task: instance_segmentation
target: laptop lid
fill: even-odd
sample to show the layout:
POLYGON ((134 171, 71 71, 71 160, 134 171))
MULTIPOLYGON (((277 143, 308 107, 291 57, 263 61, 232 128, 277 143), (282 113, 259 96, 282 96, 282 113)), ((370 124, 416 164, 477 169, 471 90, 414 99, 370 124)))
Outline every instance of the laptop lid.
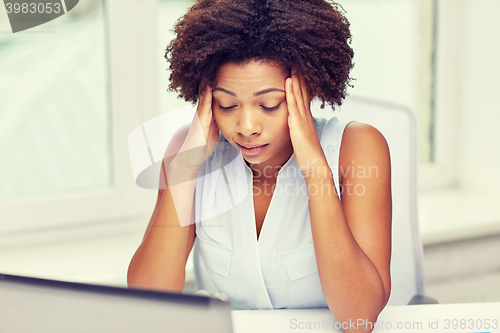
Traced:
POLYGON ((232 332, 231 307, 228 302, 208 297, 183 294, 75 283, 19 276, 0 274, 0 333, 59 333, 86 333, 90 332, 117 333, 157 332, 166 333, 232 332))

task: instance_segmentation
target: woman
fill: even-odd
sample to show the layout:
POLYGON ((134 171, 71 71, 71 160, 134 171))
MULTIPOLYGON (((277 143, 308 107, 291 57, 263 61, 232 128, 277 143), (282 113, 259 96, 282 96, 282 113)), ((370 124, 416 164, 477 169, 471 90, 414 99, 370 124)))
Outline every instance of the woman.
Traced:
MULTIPOLYGON (((199 0, 175 26, 176 37, 168 47, 166 55, 172 71, 170 88, 178 90, 186 101, 199 102, 193 122, 176 133, 167 149, 163 171, 168 183, 159 193, 155 209, 142 243, 131 261, 128 274, 129 286, 178 291, 183 290, 185 265, 194 242, 198 238, 200 253, 214 283, 220 291, 228 296, 234 308, 255 309, 328 307, 340 323, 362 319, 373 323, 387 302, 390 294, 391 210, 390 158, 388 146, 382 134, 372 126, 358 122, 340 123, 335 119, 314 118, 310 111, 311 100, 316 97, 332 106, 341 104, 346 95, 353 54, 350 45, 349 24, 337 5, 323 0, 261 0, 199 0)), ((357 330, 350 326, 343 331, 357 330)), ((356 331, 368 331, 365 326, 356 331)))

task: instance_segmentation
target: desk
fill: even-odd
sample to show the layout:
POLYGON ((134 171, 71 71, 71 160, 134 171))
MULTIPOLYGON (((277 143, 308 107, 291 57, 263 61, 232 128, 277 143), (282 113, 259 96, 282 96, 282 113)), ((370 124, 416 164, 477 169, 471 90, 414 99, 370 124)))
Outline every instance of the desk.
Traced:
MULTIPOLYGON (((374 329, 373 333, 384 332, 408 332, 429 333, 459 332, 476 333, 490 332, 500 333, 500 303, 464 303, 462 304, 444 304, 397 306, 388 306, 381 313, 377 321, 378 328, 374 329)), ((287 310, 232 310, 232 317, 234 333, 251 333, 316 332, 342 332, 335 328, 335 319, 328 309, 291 309, 287 310)))

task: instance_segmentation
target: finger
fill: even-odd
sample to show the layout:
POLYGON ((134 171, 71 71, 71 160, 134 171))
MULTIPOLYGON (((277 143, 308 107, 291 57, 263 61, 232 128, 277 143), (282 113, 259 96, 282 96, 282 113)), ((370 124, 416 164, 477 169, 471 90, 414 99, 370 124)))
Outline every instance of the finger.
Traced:
POLYGON ((205 102, 205 106, 209 106, 211 111, 212 103, 212 89, 211 87, 207 85, 206 91, 205 93, 205 97, 204 97, 206 101, 205 102))
POLYGON ((298 76, 299 75, 296 74, 292 75, 293 85, 293 91, 297 102, 299 114, 304 116, 305 112, 304 107, 304 102, 302 94, 300 81, 298 76))
POLYGON ((207 85, 206 89, 205 90, 204 97, 204 101, 203 106, 206 107, 207 105, 211 105, 212 99, 212 91, 211 87, 207 85))
POLYGON ((285 83, 286 97, 288 110, 291 115, 295 116, 299 113, 298 108, 297 102, 295 96, 293 92, 293 83, 292 78, 287 78, 285 83))
POLYGON ((294 72, 292 75, 294 92, 297 96, 295 97, 300 98, 302 98, 303 97, 302 93, 302 89, 301 84, 299 72, 295 71, 294 72))
POLYGON ((309 107, 310 100, 309 97, 308 88, 305 82, 305 80, 303 76, 301 75, 299 78, 301 84, 301 88, 303 99, 304 100, 306 104, 305 105, 308 110, 309 107))
POLYGON ((308 92, 308 88, 305 82, 305 80, 303 76, 299 77, 301 84, 302 94, 304 102, 304 111, 306 116, 309 121, 313 121, 313 118, 310 107, 311 103, 311 99, 308 92))
POLYGON ((215 120, 213 116, 212 107, 212 90, 208 85, 205 91, 204 101, 202 107, 202 112, 204 119, 206 125, 207 123, 207 126, 210 126, 215 120))
POLYGON ((204 89, 199 96, 200 100, 198 104, 190 130, 191 134, 195 141, 193 142, 200 142, 198 143, 206 142, 209 135, 212 121, 212 117, 211 110, 212 107, 211 102, 212 96, 211 92, 211 88, 207 85, 204 89))
POLYGON ((203 117, 205 121, 206 120, 205 118, 210 115, 210 113, 212 105, 212 94, 211 87, 207 86, 201 96, 201 98, 200 102, 198 106, 198 111, 200 118, 203 117))

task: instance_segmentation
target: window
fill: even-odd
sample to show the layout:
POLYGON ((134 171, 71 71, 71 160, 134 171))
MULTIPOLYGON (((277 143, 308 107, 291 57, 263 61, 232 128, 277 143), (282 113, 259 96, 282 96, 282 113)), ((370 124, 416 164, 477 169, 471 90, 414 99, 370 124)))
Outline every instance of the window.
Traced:
POLYGON ((428 243, 482 236, 500 232, 500 213, 498 209, 500 181, 498 174, 500 163, 495 145, 500 139, 497 129, 498 119, 496 93, 500 88, 495 73, 499 72, 500 67, 497 60, 500 55, 500 50, 496 41, 500 28, 500 24, 495 14, 500 10, 500 2, 486 0, 476 1, 460 1, 438 0, 437 27, 436 78, 435 109, 435 159, 433 165, 422 166, 419 174, 421 188, 419 201, 420 211, 421 230, 424 235, 424 241, 428 243))
MULTIPOLYGON (((175 93, 167 92, 169 72, 164 56, 165 48, 173 35, 170 30, 178 19, 195 1, 169 0, 142 2, 131 0, 90 0, 78 4, 73 11, 46 24, 16 34, 8 33, 9 27, 3 6, 0 13, 0 69, 0 168, 0 220, 11 222, 0 224, 0 233, 101 221, 114 221, 137 218, 142 221, 149 219, 155 202, 156 191, 140 189, 134 182, 128 154, 127 137, 136 127, 160 114, 185 106, 175 93), (9 60, 13 53, 16 60, 9 60)), ((460 7, 436 0, 341 0, 351 25, 356 62, 352 75, 356 80, 349 94, 370 96, 406 105, 416 111, 420 122, 420 165, 419 181, 421 189, 445 188, 457 183, 456 149, 454 139, 459 76, 456 68, 459 63, 454 54, 460 54, 459 36, 460 26, 460 7)))
POLYGON ((158 23, 158 55, 157 60, 158 65, 160 106, 160 113, 168 112, 189 105, 184 100, 178 99, 176 93, 167 91, 169 80, 170 71, 168 69, 169 65, 163 55, 165 54, 165 50, 170 41, 174 38, 173 28, 176 21, 187 12, 188 9, 194 4, 195 0, 159 0, 158 23))
POLYGON ((349 90, 349 94, 366 96, 393 102, 411 108, 417 115, 420 127, 419 142, 419 151, 420 163, 427 163, 432 162, 433 147, 432 136, 433 90, 434 20, 434 0, 342 0, 341 4, 351 25, 352 45, 355 55, 354 60, 355 64, 351 76, 356 80, 352 82, 354 87, 349 90))
MULTIPOLYGON (((13 34, 0 34, 0 121, 1 125, 0 136, 0 200, 59 193, 84 191, 95 188, 104 188, 113 185, 113 162, 111 158, 111 140, 108 63, 105 23, 101 1, 89 1, 55 20, 33 29, 13 34)), ((9 29, 7 16, 2 16, 2 30, 9 29)))
MULTIPOLYGON (((344 0, 339 1, 346 12, 346 16, 351 24, 352 44, 355 54, 355 66, 351 75, 357 80, 353 82, 354 88, 348 90, 350 94, 367 96, 385 100, 404 105, 415 111, 419 120, 420 137, 420 163, 431 163, 433 159, 434 65, 435 45, 435 0, 344 0)), ((187 11, 194 1, 161 0, 160 4, 159 27, 159 41, 163 51, 170 40, 174 37, 170 30, 177 19, 187 11)), ((183 101, 176 98, 176 94, 165 91, 168 86, 168 74, 164 70, 168 65, 162 57, 160 63, 161 72, 160 81, 161 113, 187 105, 183 101)), ((324 116, 332 116, 327 109, 324 116)))
POLYGON ((0 234, 16 233, 39 229, 68 227, 84 223, 102 223, 130 219, 145 214, 148 198, 135 186, 128 158, 127 137, 132 129, 156 112, 155 91, 152 98, 148 95, 152 90, 146 84, 155 86, 156 66, 146 64, 142 65, 155 46, 142 36, 156 30, 142 14, 153 15, 155 8, 135 1, 117 1, 90 0, 80 3, 72 10, 48 23, 15 34, 11 32, 4 5, 0 7, 0 122, 0 214, 0 234))

